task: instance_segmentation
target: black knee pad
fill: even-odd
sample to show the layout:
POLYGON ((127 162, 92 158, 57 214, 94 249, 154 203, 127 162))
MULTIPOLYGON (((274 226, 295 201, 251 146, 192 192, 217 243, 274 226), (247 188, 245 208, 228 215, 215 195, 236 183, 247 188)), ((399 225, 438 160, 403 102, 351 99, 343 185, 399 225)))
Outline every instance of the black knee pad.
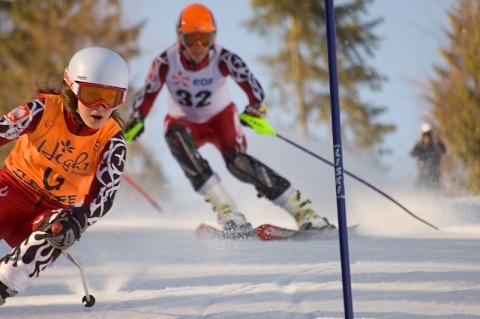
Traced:
POLYGON ((180 165, 185 174, 190 181, 195 191, 198 191, 213 174, 213 173, 207 161, 202 158, 198 152, 196 144, 188 129, 189 128, 179 126, 171 129, 165 134, 166 141, 172 154, 180 165))
POLYGON ((289 181, 281 176, 264 164, 251 156, 243 153, 236 153, 227 160, 227 168, 233 175, 242 181, 248 183, 253 184, 259 193, 259 196, 264 196, 270 200, 274 200, 287 190, 291 185, 289 181))

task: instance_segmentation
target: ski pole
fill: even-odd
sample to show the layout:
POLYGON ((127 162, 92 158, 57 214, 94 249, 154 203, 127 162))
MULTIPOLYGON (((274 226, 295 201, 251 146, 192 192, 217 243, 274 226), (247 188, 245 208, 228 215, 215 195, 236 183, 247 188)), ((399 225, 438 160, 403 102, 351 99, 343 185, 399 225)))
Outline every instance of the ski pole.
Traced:
POLYGON ((134 138, 137 134, 143 127, 143 123, 140 122, 133 126, 133 128, 124 134, 127 144, 131 144, 132 143, 134 138))
POLYGON ((147 199, 150 203, 159 213, 163 214, 163 210, 162 209, 157 202, 150 197, 136 182, 125 174, 122 174, 122 177, 130 184, 142 195, 147 199))
POLYGON ((84 271, 83 267, 79 261, 77 260, 65 250, 62 250, 62 254, 70 261, 76 266, 79 268, 85 292, 85 296, 82 299, 82 304, 83 302, 85 307, 91 307, 95 304, 95 300, 94 296, 89 294, 88 284, 87 282, 86 275, 84 271))
MULTIPOLYGON (((266 119, 260 118, 255 117, 244 113, 240 114, 240 119, 246 123, 252 128, 259 134, 269 134, 275 136, 296 147, 329 165, 334 167, 333 163, 327 160, 292 141, 282 136, 272 129, 269 123, 266 119)), ((376 187, 344 169, 344 173, 355 179, 360 182, 374 190, 388 199, 397 205, 401 208, 407 213, 416 219, 436 230, 440 230, 437 227, 415 215, 405 207, 397 201, 376 187)))

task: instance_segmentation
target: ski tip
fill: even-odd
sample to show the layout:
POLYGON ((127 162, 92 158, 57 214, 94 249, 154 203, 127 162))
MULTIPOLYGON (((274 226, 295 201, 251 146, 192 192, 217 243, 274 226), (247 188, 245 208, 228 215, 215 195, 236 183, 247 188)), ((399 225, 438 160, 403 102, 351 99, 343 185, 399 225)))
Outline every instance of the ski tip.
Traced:
POLYGON ((198 239, 205 240, 217 238, 220 236, 221 231, 217 229, 216 228, 206 224, 201 224, 195 229, 195 234, 198 239))

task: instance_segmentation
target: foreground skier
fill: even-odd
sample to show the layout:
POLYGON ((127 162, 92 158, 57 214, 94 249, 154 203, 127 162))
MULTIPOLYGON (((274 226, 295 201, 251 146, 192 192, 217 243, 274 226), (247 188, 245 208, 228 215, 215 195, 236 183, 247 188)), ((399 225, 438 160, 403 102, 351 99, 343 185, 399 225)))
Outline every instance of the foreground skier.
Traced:
POLYGON ((111 207, 119 185, 126 158, 126 145, 121 126, 122 122, 116 109, 124 102, 128 84, 128 67, 124 60, 115 52, 102 48, 87 48, 76 53, 72 58, 64 74, 62 86, 41 88, 37 99, 15 109, 0 119, 0 145, 19 139, 7 159, 5 167, 0 170, 0 238, 6 241, 14 249, 0 260, 0 305, 4 304, 6 298, 11 297, 22 291, 65 250, 74 244, 86 229, 106 214, 111 207))
POLYGON ((231 76, 245 92, 250 102, 244 112, 257 117, 265 117, 264 92, 257 80, 240 57, 216 44, 216 27, 213 15, 204 5, 193 4, 186 7, 180 15, 177 27, 178 41, 154 59, 147 77, 144 88, 137 93, 133 107, 133 112, 127 124, 127 138, 136 139, 143 131, 143 123, 149 113, 162 86, 166 83, 168 90, 168 113, 165 119, 165 138, 173 155, 180 165, 195 190, 211 204, 218 217, 218 221, 225 230, 237 233, 248 233, 252 231, 252 227, 243 214, 238 211, 236 204, 220 182, 220 178, 198 152, 198 148, 207 143, 212 143, 221 153, 230 172, 241 181, 254 185, 258 193, 289 212, 295 219, 300 229, 320 229, 331 226, 327 219, 316 214, 309 199, 301 198, 301 192, 293 187, 289 181, 253 157, 246 153, 246 139, 242 131, 237 109, 228 92, 227 76, 231 76))

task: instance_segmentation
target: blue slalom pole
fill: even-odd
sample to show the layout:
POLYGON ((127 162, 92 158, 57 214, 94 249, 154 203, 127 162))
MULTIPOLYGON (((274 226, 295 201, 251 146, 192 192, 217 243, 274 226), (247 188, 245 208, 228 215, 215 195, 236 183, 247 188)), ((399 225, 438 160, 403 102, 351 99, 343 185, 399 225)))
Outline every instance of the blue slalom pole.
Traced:
POLYGON ((336 43, 334 9, 333 0, 325 0, 326 22, 326 27, 328 51, 328 59, 330 91, 333 143, 336 194, 337 202, 337 210, 339 230, 339 237, 341 264, 342 272, 343 292, 345 319, 353 319, 353 313, 351 283, 350 268, 346 214, 343 160, 342 151, 340 112, 338 82, 336 56, 336 43))

